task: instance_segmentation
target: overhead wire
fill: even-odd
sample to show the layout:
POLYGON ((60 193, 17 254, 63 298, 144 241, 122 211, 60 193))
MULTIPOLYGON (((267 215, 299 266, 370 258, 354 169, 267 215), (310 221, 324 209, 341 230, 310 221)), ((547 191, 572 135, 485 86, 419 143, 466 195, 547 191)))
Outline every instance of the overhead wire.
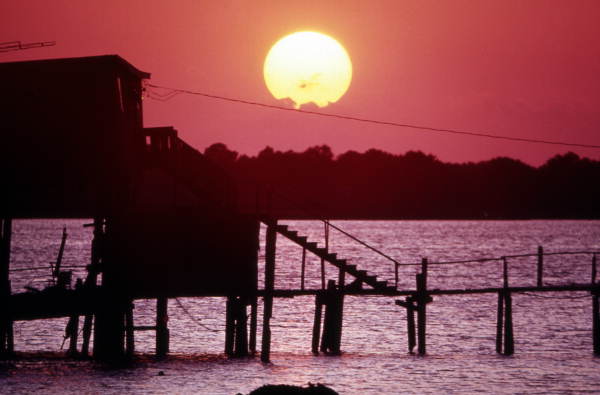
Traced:
POLYGON ((448 128, 442 128, 413 124, 379 120, 375 119, 358 117, 354 116, 298 109, 235 98, 184 89, 173 88, 147 83, 146 87, 165 90, 168 92, 164 94, 155 91, 147 90, 149 99, 163 101, 167 101, 180 94, 186 94, 205 97, 207 98, 271 109, 345 120, 388 126, 414 129, 423 131, 445 133, 492 139, 552 145, 566 146, 583 148, 600 149, 600 145, 568 142, 538 139, 500 135, 477 131, 470 131, 448 128))

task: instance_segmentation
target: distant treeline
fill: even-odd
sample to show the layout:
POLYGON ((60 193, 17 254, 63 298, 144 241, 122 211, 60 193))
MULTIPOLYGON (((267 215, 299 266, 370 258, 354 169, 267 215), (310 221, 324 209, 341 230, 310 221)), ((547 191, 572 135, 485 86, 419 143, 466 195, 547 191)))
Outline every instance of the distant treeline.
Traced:
POLYGON ((374 148, 363 153, 349 151, 336 157, 327 145, 312 147, 303 152, 282 152, 266 147, 254 158, 229 150, 224 144, 218 143, 207 148, 204 153, 208 158, 230 172, 237 182, 240 195, 250 201, 257 195, 256 186, 260 185, 263 191, 268 185, 272 187, 277 206, 287 199, 291 207, 306 210, 304 214, 332 218, 455 219, 600 218, 600 162, 580 157, 573 153, 555 156, 541 166, 536 168, 514 159, 502 157, 476 163, 443 163, 434 156, 412 151, 397 156, 374 148))

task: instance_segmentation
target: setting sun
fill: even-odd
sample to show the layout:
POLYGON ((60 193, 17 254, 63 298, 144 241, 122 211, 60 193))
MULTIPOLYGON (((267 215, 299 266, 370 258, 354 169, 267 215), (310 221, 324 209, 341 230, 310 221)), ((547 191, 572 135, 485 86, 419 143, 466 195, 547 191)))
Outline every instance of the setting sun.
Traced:
POLYGON ((290 98, 298 109, 304 103, 314 102, 318 107, 323 107, 340 99, 348 89, 352 78, 352 65, 349 57, 343 46, 334 39, 321 33, 305 31, 291 34, 279 40, 270 50, 265 60, 264 67, 264 76, 266 84, 269 90, 276 99, 290 98))

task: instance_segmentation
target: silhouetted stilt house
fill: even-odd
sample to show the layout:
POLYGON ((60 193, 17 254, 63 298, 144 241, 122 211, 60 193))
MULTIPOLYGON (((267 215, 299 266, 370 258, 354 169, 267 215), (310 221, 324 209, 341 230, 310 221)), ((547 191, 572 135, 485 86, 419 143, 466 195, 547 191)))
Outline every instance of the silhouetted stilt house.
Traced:
MULTIPOLYGON (((245 295, 255 295, 257 283, 258 220, 254 217, 241 214, 235 208, 235 190, 227 176, 179 138, 173 128, 143 128, 142 116, 143 82, 150 74, 138 70, 117 55, 7 63, 0 64, 0 78, 5 93, 0 100, 2 115, 0 154, 0 177, 3 186, 0 195, 0 216, 3 221, 3 241, 10 243, 10 227, 12 218, 93 218, 95 226, 89 275, 77 299, 60 294, 48 295, 44 298, 27 295, 2 303, 3 335, 9 332, 10 320, 37 318, 79 313, 89 316, 83 327, 89 338, 91 314, 95 315, 94 355, 100 358, 114 358, 125 354, 125 339, 129 342, 128 353, 133 351, 131 301, 136 298, 159 298, 159 309, 166 309, 165 297, 213 295, 230 295, 245 300, 245 295), (98 273, 102 276, 101 287, 95 287, 98 273)), ((2 248, 2 298, 10 296, 8 248, 2 248)), ((157 333, 166 326, 157 321, 157 333)), ((166 349, 164 335, 160 347, 166 349)))

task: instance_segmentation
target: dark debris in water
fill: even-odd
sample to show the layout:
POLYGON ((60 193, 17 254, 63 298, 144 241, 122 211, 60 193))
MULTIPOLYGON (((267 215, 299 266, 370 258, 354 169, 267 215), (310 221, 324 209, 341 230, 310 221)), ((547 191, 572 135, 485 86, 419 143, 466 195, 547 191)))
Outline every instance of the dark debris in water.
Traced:
POLYGON ((247 395, 339 395, 336 391, 324 385, 318 383, 316 384, 308 383, 308 387, 303 387, 291 385, 265 385, 254 390, 247 395))

